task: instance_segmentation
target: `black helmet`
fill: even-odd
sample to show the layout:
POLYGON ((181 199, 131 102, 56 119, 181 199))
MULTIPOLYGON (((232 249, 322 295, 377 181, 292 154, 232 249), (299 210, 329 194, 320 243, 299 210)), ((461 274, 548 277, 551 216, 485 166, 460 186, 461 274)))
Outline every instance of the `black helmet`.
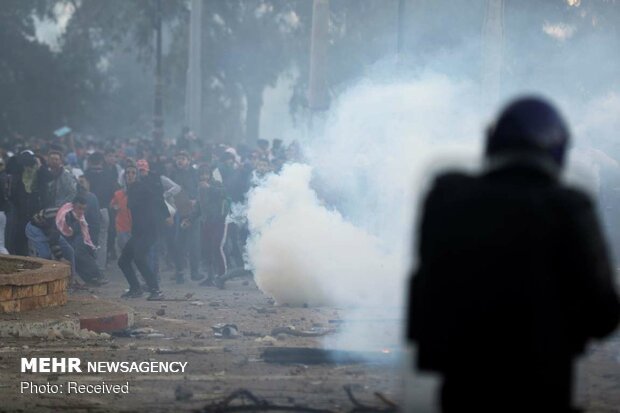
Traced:
POLYGON ((537 153, 550 158, 559 166, 563 165, 566 150, 569 144, 570 138, 568 128, 564 120, 557 110, 549 103, 541 98, 533 97, 524 97, 516 100, 511 103, 502 111, 496 124, 489 131, 487 138, 486 155, 491 156, 499 154, 520 153, 524 152, 531 153, 537 153))

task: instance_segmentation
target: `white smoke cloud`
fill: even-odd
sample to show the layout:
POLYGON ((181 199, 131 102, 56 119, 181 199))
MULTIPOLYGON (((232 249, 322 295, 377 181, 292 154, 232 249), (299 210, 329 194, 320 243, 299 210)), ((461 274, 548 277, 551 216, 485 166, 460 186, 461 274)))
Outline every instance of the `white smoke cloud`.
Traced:
POLYGON ((341 96, 318 134, 306 146, 310 165, 289 165, 278 175, 271 175, 249 195, 248 218, 252 238, 248 247, 249 264, 254 269, 256 282, 262 291, 274 297, 278 303, 360 307, 387 306, 401 309, 406 276, 411 264, 411 237, 417 201, 441 153, 445 163, 474 166, 479 152, 479 137, 483 123, 473 104, 477 98, 477 88, 467 82, 454 82, 446 77, 428 73, 406 82, 361 83, 341 96))
MULTIPOLYGON (((279 175, 270 175, 250 193, 247 216, 252 236, 248 246, 248 264, 254 270, 256 283, 263 292, 273 297, 278 304, 346 307, 344 317, 350 319, 402 319, 407 277, 411 268, 415 266, 413 229, 418 207, 431 177, 439 170, 450 168, 473 170, 479 169, 484 128, 493 115, 481 109, 478 86, 474 83, 428 72, 407 79, 361 82, 342 94, 313 138, 304 144, 309 165, 287 165, 279 175)), ((581 136, 596 131, 602 139, 613 136, 613 127, 617 122, 617 97, 611 96, 587 102, 573 117, 577 136, 581 136)), ((352 349, 376 349, 398 345, 402 337, 397 331, 389 334, 363 323, 352 323, 325 342, 327 346, 352 349)), ((591 156, 594 152, 581 148, 572 153, 567 179, 596 195, 599 185, 597 157, 591 156)))
POLYGON ((361 302, 377 302, 377 290, 382 279, 381 274, 399 272, 398 262, 380 249, 379 240, 346 221, 338 212, 323 205, 310 187, 311 169, 308 165, 295 164, 286 166, 280 175, 271 175, 250 196, 248 219, 251 231, 254 235, 248 246, 248 253, 255 271, 255 280, 262 291, 273 296, 279 304, 302 305, 357 305, 361 302), (348 288, 342 289, 345 284, 348 288))

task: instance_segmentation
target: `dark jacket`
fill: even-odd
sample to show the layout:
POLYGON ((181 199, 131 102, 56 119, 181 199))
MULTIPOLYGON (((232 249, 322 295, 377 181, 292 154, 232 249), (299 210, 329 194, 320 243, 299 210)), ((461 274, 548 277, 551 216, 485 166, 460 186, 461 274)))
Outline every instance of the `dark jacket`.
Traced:
POLYGON ((200 208, 196 205, 192 206, 191 201, 198 201, 198 192, 199 180, 197 171, 190 166, 186 169, 182 169, 175 167, 172 171, 170 178, 181 187, 181 192, 175 196, 175 204, 178 216, 182 218, 187 218, 191 221, 196 221, 200 215, 200 208))
POLYGON ((4 170, 0 172, 0 211, 7 211, 9 206, 9 200, 11 181, 11 176, 4 170))
POLYGON ((178 184, 191 200, 197 200, 198 196, 198 191, 199 179, 198 174, 196 170, 190 166, 186 169, 182 169, 175 167, 172 171, 170 177, 174 182, 178 184))
POLYGON ((448 374, 453 371, 486 371, 501 367, 508 374, 525 366, 540 365, 566 365, 581 351, 589 338, 606 336, 617 326, 620 315, 620 305, 614 288, 612 269, 593 203, 583 192, 565 187, 543 169, 531 164, 514 163, 477 176, 454 173, 441 176, 436 180, 425 202, 419 234, 419 264, 411 285, 408 336, 418 344, 418 367, 448 374))
POLYGON ((60 233, 56 225, 55 218, 59 209, 57 206, 52 208, 49 208, 38 211, 31 219, 31 223, 42 230, 47 237, 52 255, 54 259, 59 260, 63 258, 63 254, 59 244, 60 233))
POLYGON ((160 177, 153 173, 149 173, 146 177, 142 177, 128 188, 127 192, 128 198, 128 208, 130 209, 132 218, 132 236, 156 236, 158 231, 165 219, 169 217, 169 212, 163 197, 163 188, 160 177))
POLYGON ((230 200, 227 196, 222 183, 213 180, 207 188, 201 187, 199 190, 199 206, 200 208, 202 221, 209 224, 214 223, 223 223, 230 210, 230 200))
POLYGON ((90 190, 97 198, 101 208, 107 208, 116 190, 119 188, 117 174, 115 170, 111 168, 106 168, 99 166, 90 166, 85 173, 87 179, 90 184, 90 190))
POLYGON ((11 158, 7 163, 7 173, 11 175, 11 182, 9 198, 15 210, 17 221, 27 223, 33 215, 42 209, 54 206, 53 200, 49 199, 47 187, 52 178, 43 160, 41 160, 42 166, 38 168, 31 186, 27 189, 23 182, 23 178, 25 167, 20 161, 20 154, 11 158))

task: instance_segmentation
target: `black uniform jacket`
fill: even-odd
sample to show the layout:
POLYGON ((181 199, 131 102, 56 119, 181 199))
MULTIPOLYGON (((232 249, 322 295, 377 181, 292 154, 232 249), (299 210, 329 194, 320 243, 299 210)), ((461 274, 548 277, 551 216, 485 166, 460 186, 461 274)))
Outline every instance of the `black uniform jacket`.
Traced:
POLYGON ((584 193, 561 184, 541 163, 516 161, 508 163, 477 176, 449 172, 437 178, 425 202, 418 236, 418 265, 411 282, 408 337, 418 344, 418 368, 448 373, 452 370, 500 368, 508 372, 531 364, 562 365, 581 352, 588 338, 606 336, 619 322, 620 306, 613 282, 612 269, 593 202, 584 193))

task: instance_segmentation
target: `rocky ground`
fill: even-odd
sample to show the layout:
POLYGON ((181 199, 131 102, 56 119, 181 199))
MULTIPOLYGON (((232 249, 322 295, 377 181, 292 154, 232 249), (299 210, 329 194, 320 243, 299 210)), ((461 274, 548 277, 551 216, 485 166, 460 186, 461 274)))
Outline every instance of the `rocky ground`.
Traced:
MULTIPOLYGON (((0 347, 0 410, 29 412, 66 410, 75 412, 138 411, 160 412, 194 411, 217 402, 239 389, 245 389, 273 404, 339 411, 350 411, 355 407, 345 391, 347 386, 360 403, 384 409, 392 402, 404 406, 407 398, 402 390, 406 381, 401 373, 406 369, 404 360, 396 363, 390 361, 393 354, 387 354, 385 362, 311 365, 305 362, 284 365, 264 362, 261 354, 266 348, 285 347, 324 348, 324 337, 302 337, 291 335, 291 331, 327 332, 327 337, 333 337, 342 326, 343 308, 291 308, 274 306, 272 300, 261 293, 250 278, 239 278, 228 283, 225 290, 199 286, 191 281, 179 286, 173 283, 170 272, 162 275, 163 288, 168 298, 176 298, 183 301, 150 302, 143 299, 122 300, 118 298, 126 286, 119 271, 111 270, 109 276, 112 282, 102 288, 78 293, 121 302, 135 309, 135 329, 133 337, 73 337, 19 338, 2 339, 0 347), (85 361, 188 361, 186 374, 74 374, 20 374, 19 359, 25 357, 78 357, 85 361), (130 382, 129 395, 63 394, 20 394, 19 385, 21 381, 58 384, 74 381, 84 384, 105 382, 111 384, 130 382), (237 335, 233 338, 216 337, 212 327, 220 322, 237 325, 237 335), (296 330, 279 329, 275 329, 291 326, 296 330)), ((579 397, 588 412, 620 412, 620 334, 602 345, 593 347, 581 366, 579 382, 579 397)), ((400 335, 396 321, 361 320, 368 328, 397 345, 400 335)), ((430 384, 418 383, 409 386, 409 398, 430 400, 430 384)), ((373 349, 373 355, 382 354, 394 348, 373 349)))
MULTIPOLYGON (((343 387, 349 386, 361 402, 383 407, 387 406, 372 394, 378 391, 388 399, 399 403, 401 377, 394 372, 395 365, 359 363, 340 365, 312 365, 301 363, 286 365, 265 363, 260 357, 264 349, 282 346, 321 348, 322 337, 300 337, 284 332, 273 332, 276 328, 293 326, 296 331, 326 332, 339 328, 340 310, 335 308, 291 308, 274 306, 273 301, 260 292, 250 278, 231 280, 223 291, 213 287, 198 287, 196 282, 189 281, 179 287, 172 281, 169 273, 164 273, 162 283, 167 297, 184 301, 149 302, 143 299, 122 300, 118 298, 127 286, 118 271, 110 271, 110 285, 76 295, 95 295, 103 299, 118 301, 135 308, 135 337, 90 338, 74 337, 49 337, 37 339, 17 338, 3 339, 0 348, 0 411, 56 411, 63 409, 78 411, 193 411, 221 399, 237 389, 246 389, 271 403, 304 406, 340 411, 349 411, 353 406, 343 387), (183 374, 19 374, 19 358, 24 356, 35 357, 79 357, 84 361, 188 361, 187 372, 183 374), (130 383, 130 395, 20 394, 19 383, 24 380, 43 383, 61 384, 71 380, 81 383, 130 383), (233 338, 218 338, 211 327, 219 323, 236 324, 238 335, 233 338)), ((398 342, 398 335, 394 329, 394 342, 398 342)))

